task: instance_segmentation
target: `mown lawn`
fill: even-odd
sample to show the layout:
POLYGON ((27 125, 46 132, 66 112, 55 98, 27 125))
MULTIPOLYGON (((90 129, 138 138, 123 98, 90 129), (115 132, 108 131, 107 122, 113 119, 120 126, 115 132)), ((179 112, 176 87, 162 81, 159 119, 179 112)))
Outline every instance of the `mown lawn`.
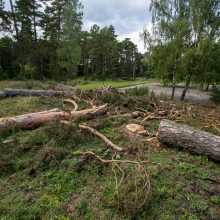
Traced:
MULTIPOLYGON (((113 219, 118 220, 141 219, 184 220, 211 219, 216 220, 220 219, 220 166, 204 156, 195 156, 177 149, 146 142, 141 144, 124 136, 120 129, 126 124, 135 123, 143 125, 151 132, 158 132, 159 121, 143 122, 141 118, 123 117, 119 116, 111 117, 103 117, 90 119, 82 117, 74 120, 70 125, 64 125, 57 119, 38 128, 30 131, 23 131, 15 129, 0 131, 0 219, 46 219, 56 219, 60 220, 77 219, 113 219), (141 201, 141 197, 134 201, 136 183, 132 179, 134 173, 132 168, 126 167, 126 177, 118 191, 118 198, 115 187, 115 175, 111 166, 106 166, 93 159, 80 156, 81 152, 92 151, 104 159, 116 158, 120 160, 126 159, 139 161, 146 160, 154 163, 147 163, 144 167, 151 180, 151 195, 141 210, 133 210, 141 201), (131 147, 137 150, 127 155, 112 152, 100 139, 80 131, 78 124, 85 124, 94 128, 103 134, 120 147, 131 147)), ((85 101, 94 98, 94 104, 99 105, 107 102, 109 106, 109 116, 116 114, 120 115, 133 112, 138 108, 153 111, 150 105, 147 90, 136 91, 123 94, 115 92, 104 93, 100 91, 79 93, 81 100, 77 101, 81 109, 89 107, 85 101)), ((68 107, 62 104, 62 98, 36 97, 19 97, 0 100, 0 117, 9 116, 55 108, 65 109, 68 107)), ((168 112, 174 107, 178 110, 191 109, 189 112, 185 112, 180 122, 198 128, 208 123, 206 115, 211 112, 216 116, 216 120, 220 120, 220 109, 211 103, 203 104, 194 104, 175 102, 160 102, 154 98, 159 107, 168 112)), ((218 135, 218 131, 212 127, 205 130, 218 135)), ((174 119, 168 114, 169 119, 174 119)), ((116 173, 120 178, 120 173, 116 173)))
MULTIPOLYGON (((95 80, 85 80, 81 77, 78 78, 70 81, 67 81, 67 85, 71 85, 74 86, 79 89, 86 90, 90 90, 102 88, 103 86, 107 86, 109 85, 114 88, 128 87, 131 86, 145 84, 153 82, 157 82, 160 80, 156 79, 152 79, 138 78, 134 81, 130 80, 120 80, 116 81, 108 80, 103 81, 95 80)), ((57 87, 58 82, 52 81, 46 81, 42 82, 35 80, 20 81, 10 80, 6 80, 4 81, 0 81, 0 90, 3 90, 7 88, 16 88, 20 89, 24 88, 31 89, 59 89, 59 87, 57 87)), ((63 82, 59 82, 63 84, 65 83, 63 82)))

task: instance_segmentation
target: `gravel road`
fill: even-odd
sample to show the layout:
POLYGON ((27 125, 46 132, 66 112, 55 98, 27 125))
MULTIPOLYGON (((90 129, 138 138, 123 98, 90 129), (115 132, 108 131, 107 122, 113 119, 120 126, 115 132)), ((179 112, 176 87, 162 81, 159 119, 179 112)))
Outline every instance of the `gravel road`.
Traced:
MULTIPOLYGON (((150 84, 146 84, 140 85, 132 86, 124 88, 119 88, 120 93, 121 92, 125 92, 127 90, 137 88, 149 88, 150 91, 152 91, 157 95, 163 94, 169 97, 171 96, 172 88, 170 87, 166 87, 159 83, 148 83, 150 84)), ((199 90, 193 89, 189 89, 186 95, 186 99, 184 100, 191 101, 208 101, 210 97, 210 92, 207 92, 199 90)), ((175 95, 175 99, 180 99, 183 89, 182 87, 177 87, 176 90, 175 95)))

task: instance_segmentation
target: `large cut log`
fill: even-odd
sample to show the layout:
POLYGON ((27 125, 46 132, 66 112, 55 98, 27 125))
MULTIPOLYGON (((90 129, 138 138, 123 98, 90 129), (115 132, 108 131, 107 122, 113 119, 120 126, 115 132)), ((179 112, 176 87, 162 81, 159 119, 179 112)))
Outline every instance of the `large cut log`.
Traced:
POLYGON ((62 95, 69 94, 69 92, 65 91, 46 90, 38 90, 22 89, 12 89, 8 88, 4 90, 4 92, 7 98, 8 97, 25 96, 52 96, 57 97, 62 95))
POLYGON ((106 113, 108 109, 107 105, 102 105, 104 106, 94 107, 94 108, 77 111, 74 110, 70 112, 60 111, 58 110, 60 109, 54 109, 46 111, 27 114, 13 117, 5 118, 0 118, 0 129, 6 129, 12 127, 14 127, 22 129, 31 129, 39 126, 44 123, 48 122, 57 117, 61 118, 63 120, 67 120, 71 119, 75 117, 86 115, 94 117, 106 114, 106 113))
POLYGON ((217 162, 220 162, 220 137, 200 130, 195 129, 191 127, 184 125, 178 124, 169 120, 163 120, 160 125, 157 137, 159 141, 171 147, 176 147, 181 148, 194 154, 201 155, 205 155, 209 157, 211 159, 217 162))

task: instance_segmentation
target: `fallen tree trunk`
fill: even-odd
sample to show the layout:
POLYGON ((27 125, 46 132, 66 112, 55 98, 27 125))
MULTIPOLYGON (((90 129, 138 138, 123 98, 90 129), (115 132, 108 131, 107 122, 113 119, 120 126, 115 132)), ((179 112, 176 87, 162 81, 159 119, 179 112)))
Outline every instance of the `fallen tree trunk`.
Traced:
POLYGON ((7 88, 9 89, 5 89, 4 92, 6 97, 10 97, 25 96, 52 96, 57 97, 62 95, 69 94, 69 92, 65 91, 46 90, 38 90, 22 89, 13 89, 7 88))
MULTIPOLYGON (((5 118, 0 118, 0 129, 6 129, 12 127, 20 128, 25 130, 34 128, 39 126, 44 123, 48 122, 57 117, 61 118, 62 120, 66 120, 71 119, 75 117, 86 115, 94 117, 97 116, 106 114, 106 113, 108 109, 107 105, 102 105, 104 106, 94 107, 94 108, 77 111, 74 110, 70 112, 60 111, 58 110, 60 109, 54 109, 46 111, 27 114, 13 117, 5 118)), ((69 99, 65 101, 69 102, 69 99)), ((76 110, 76 105, 75 108, 76 110)))
POLYGON ((176 147, 181 148, 194 154, 201 155, 205 155, 209 157, 211 159, 217 162, 220 162, 220 137, 200 130, 195 129, 185 125, 178 124, 169 120, 163 120, 160 125, 158 134, 157 136, 159 141, 162 143, 172 147, 176 147))

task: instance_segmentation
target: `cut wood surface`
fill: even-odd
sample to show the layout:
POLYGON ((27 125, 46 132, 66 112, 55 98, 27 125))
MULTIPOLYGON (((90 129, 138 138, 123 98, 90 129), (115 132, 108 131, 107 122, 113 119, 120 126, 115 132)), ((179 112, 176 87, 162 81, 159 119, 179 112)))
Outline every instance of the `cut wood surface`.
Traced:
MULTIPOLYGON (((0 118, 0 129, 6 129, 12 127, 16 127, 22 129, 29 129, 40 126, 42 124, 50 121, 56 117, 58 117, 64 120, 72 119, 72 118, 85 115, 93 116, 93 117, 106 114, 108 107, 107 105, 101 105, 103 106, 96 107, 94 108, 77 111, 74 110, 70 112, 61 111, 58 109, 54 109, 46 111, 33 113, 26 114, 13 117, 5 118, 0 118)), ((75 110, 77 108, 78 110, 78 106, 75 106, 75 110)))
POLYGON ((146 133, 146 131, 144 127, 145 126, 143 126, 136 124, 128 124, 127 126, 126 124, 126 129, 131 132, 134 133, 146 133))
POLYGON ((168 120, 163 120, 160 125, 157 137, 160 142, 169 146, 181 148, 194 154, 201 155, 205 155, 209 157, 211 159, 217 162, 220 162, 220 136, 216 136, 207 132, 202 131, 185 125, 175 123, 175 122, 168 120))

